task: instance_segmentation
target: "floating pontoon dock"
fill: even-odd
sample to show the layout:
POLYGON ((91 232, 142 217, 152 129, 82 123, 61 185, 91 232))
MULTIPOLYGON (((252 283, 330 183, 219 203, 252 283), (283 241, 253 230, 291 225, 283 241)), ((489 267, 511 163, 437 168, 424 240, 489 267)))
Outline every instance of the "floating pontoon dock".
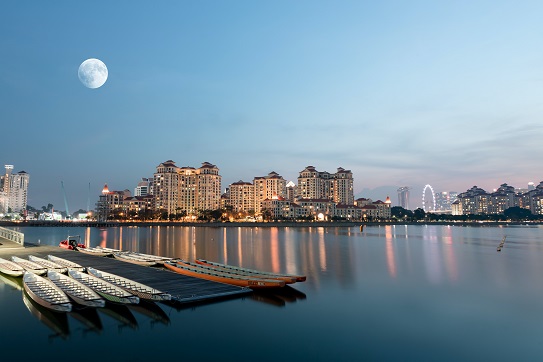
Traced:
POLYGON ((29 254, 44 258, 48 255, 54 255, 74 262, 86 267, 90 267, 127 278, 147 285, 172 295, 172 301, 180 303, 186 303, 204 301, 252 292, 249 288, 244 288, 181 275, 158 267, 147 267, 121 261, 115 259, 85 254, 52 246, 33 246, 26 243, 26 247, 6 250, 0 249, 0 257, 15 256, 27 259, 29 254))

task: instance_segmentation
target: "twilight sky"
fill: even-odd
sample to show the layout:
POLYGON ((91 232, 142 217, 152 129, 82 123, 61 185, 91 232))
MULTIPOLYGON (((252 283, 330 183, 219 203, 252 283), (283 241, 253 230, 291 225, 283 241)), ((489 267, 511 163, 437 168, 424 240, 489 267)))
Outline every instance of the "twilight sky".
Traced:
MULTIPOLYGON (((337 166, 353 170, 356 195, 383 199, 387 196, 374 191, 383 186, 411 186, 416 208, 424 185, 430 183, 436 191, 464 191, 475 184, 489 191, 505 182, 516 187, 543 180, 543 101, 543 1, 238 1, 90 1, 8 1, 2 4, 0 15, 0 103, 1 137, 0 165, 12 164, 30 174, 29 204, 37 208, 50 202, 64 210, 60 181, 64 180, 70 211, 86 207, 90 181, 92 208, 104 183, 116 190, 133 189, 141 177, 151 177, 159 163, 172 158, 180 166, 198 167, 204 160, 219 166, 224 188, 238 180, 250 181, 273 170, 295 183, 299 171, 309 164, 323 171, 335 172, 337 166), (108 66, 109 78, 103 87, 89 90, 78 80, 78 66, 87 58, 98 58, 108 66)), ((397 194, 389 194, 397 204, 397 194)))

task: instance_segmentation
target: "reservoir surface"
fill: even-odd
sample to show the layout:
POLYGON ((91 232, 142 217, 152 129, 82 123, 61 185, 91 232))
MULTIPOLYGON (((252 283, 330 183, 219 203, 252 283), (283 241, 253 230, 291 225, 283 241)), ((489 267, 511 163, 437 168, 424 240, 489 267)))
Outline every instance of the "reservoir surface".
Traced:
POLYGON ((101 246, 191 260, 202 258, 229 264, 275 272, 307 275, 307 281, 281 290, 254 293, 211 303, 174 306, 159 304, 132 308, 112 306, 103 310, 84 310, 66 314, 49 313, 26 299, 17 280, 0 276, 0 354, 1 358, 34 357, 38 359, 92 361, 99 359, 130 361, 170 358, 186 360, 269 361, 437 360, 442 361, 474 360, 519 361, 539 360, 543 354, 543 226, 471 227, 422 225, 368 226, 362 231, 357 227, 242 227, 176 227, 170 226, 95 228, 33 227, 12 229, 25 233, 25 243, 55 245, 69 235, 79 235, 88 246, 101 246), (505 242, 501 253, 496 249, 505 236, 505 242))

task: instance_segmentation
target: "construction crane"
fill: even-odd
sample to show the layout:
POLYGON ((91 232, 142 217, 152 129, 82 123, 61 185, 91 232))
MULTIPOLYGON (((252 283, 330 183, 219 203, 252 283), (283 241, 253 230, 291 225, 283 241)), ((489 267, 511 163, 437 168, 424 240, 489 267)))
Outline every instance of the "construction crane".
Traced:
POLYGON ((90 197, 91 185, 89 181, 88 188, 88 193, 87 206, 87 210, 85 211, 89 212, 90 210, 90 197))
POLYGON ((64 201, 66 213, 66 217, 67 219, 71 219, 68 206, 67 199, 66 195, 63 181, 61 181, 61 185, 64 201))

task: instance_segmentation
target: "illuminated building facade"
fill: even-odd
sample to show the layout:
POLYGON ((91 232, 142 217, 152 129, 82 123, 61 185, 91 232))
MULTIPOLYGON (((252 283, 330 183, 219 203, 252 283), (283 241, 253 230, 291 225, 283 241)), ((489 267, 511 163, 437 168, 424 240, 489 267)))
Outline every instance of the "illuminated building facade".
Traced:
POLYGON ((124 199, 132 196, 129 190, 119 191, 110 191, 106 183, 96 204, 96 215, 97 221, 106 221, 111 218, 116 219, 120 217, 125 217, 124 212, 126 212, 124 205, 124 199))
POLYGON ((543 197, 543 181, 531 190, 524 190, 520 192, 513 187, 503 183, 494 193, 488 193, 484 190, 475 186, 465 192, 458 195, 458 200, 452 204, 453 211, 453 215, 482 214, 503 214, 508 208, 516 206, 530 210, 533 215, 542 215, 541 200, 543 197))
POLYGON ((255 211, 255 186, 249 182, 245 182, 241 180, 230 185, 229 190, 229 204, 234 212, 248 212, 251 210, 255 211))
POLYGON ((530 189, 526 192, 517 196, 518 202, 518 206, 523 208, 528 209, 535 215, 543 215, 543 206, 542 202, 543 198, 543 181, 536 186, 532 189, 530 189))
POLYGON ((176 213, 176 209, 179 205, 179 192, 180 168, 176 166, 174 161, 170 160, 162 163, 157 166, 157 171, 154 175, 153 181, 154 189, 154 208, 158 211, 164 211, 170 214, 176 213))
POLYGON ((262 206, 262 202, 267 199, 272 199, 276 197, 286 198, 286 180, 276 172, 272 171, 267 176, 259 177, 255 177, 253 181, 255 192, 255 207, 254 209, 256 213, 260 213, 262 206))
POLYGON ((205 161, 200 168, 186 167, 180 167, 176 166, 174 161, 169 160, 157 166, 157 171, 154 175, 153 182, 154 207, 157 211, 175 214, 182 210, 188 215, 196 215, 199 210, 214 210, 219 208, 221 195, 221 183, 222 179, 220 175, 217 166, 205 161))
POLYGON ((0 177, 0 213, 7 213, 10 211, 13 213, 18 213, 26 211, 28 192, 29 174, 24 171, 21 171, 15 174, 12 173, 13 165, 5 165, 5 174, 0 177))
POLYGON ((328 199, 338 203, 349 205, 354 205, 353 178, 352 172, 339 167, 336 173, 332 174, 326 171, 322 172, 317 171, 314 166, 308 166, 299 173, 297 193, 297 197, 303 199, 328 199))
POLYGON ((339 204, 350 205, 354 205, 353 179, 353 175, 351 171, 339 167, 332 180, 332 200, 339 204))
POLYGON ((196 206, 198 210, 214 210, 219 209, 220 204, 221 188, 222 177, 220 176, 218 167, 208 162, 203 162, 200 168, 196 169, 196 198, 197 202, 196 206))

